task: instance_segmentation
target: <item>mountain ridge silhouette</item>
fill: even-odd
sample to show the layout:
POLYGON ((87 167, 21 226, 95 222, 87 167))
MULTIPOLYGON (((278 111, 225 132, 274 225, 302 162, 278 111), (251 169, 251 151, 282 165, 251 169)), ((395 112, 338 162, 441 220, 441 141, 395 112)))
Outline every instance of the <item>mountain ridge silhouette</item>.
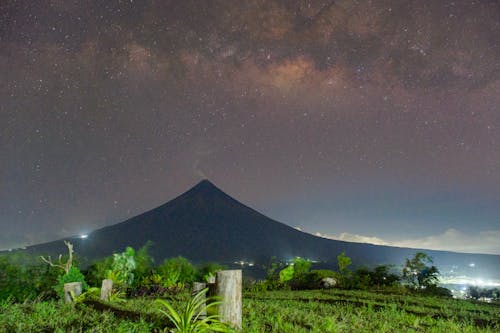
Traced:
MULTIPOLYGON (((184 193, 162 205, 119 223, 98 229, 88 234, 87 238, 72 237, 68 238, 73 244, 77 255, 86 258, 89 262, 124 250, 127 245, 138 249, 148 241, 155 243, 150 252, 158 263, 167 258, 181 255, 195 262, 205 262, 214 261, 224 263, 232 263, 236 261, 266 262, 273 256, 281 260, 287 260, 298 256, 321 262, 328 262, 333 267, 336 263, 336 256, 342 252, 346 253, 356 265, 403 264, 405 258, 412 257, 416 251, 424 251, 433 257, 437 265, 467 266, 471 261, 478 267, 490 267, 500 262, 500 256, 480 254, 469 254, 441 251, 410 249, 333 240, 315 236, 298 230, 268 217, 236 200, 205 179, 184 193)), ((31 253, 56 255, 67 252, 61 239, 51 242, 30 246, 25 249, 31 253)))

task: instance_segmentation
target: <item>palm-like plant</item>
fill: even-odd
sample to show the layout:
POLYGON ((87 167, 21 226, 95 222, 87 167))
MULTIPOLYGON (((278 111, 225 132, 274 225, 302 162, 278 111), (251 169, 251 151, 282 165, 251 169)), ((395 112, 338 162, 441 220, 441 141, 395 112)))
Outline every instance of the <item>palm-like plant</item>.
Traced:
POLYGON ((179 333, 193 333, 216 332, 232 332, 231 328, 226 324, 221 322, 219 315, 207 315, 209 308, 215 307, 223 302, 217 301, 212 302, 207 305, 205 295, 208 289, 205 288, 188 301, 185 307, 178 313, 168 301, 157 299, 156 302, 167 309, 159 311, 167 316, 174 325, 176 327, 172 329, 166 328, 164 332, 179 333))

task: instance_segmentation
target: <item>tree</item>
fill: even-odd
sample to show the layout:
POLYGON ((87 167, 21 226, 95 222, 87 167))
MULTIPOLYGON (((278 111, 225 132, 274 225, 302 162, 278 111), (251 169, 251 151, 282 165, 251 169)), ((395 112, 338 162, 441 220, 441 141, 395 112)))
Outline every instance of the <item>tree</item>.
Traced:
POLYGON ((337 279, 340 287, 343 288, 349 289, 353 288, 354 281, 352 279, 352 273, 350 269, 348 268, 352 263, 352 261, 350 257, 346 256, 345 252, 342 252, 341 254, 337 256, 337 260, 339 271, 337 279))
POLYGON ((42 256, 41 257, 42 260, 48 264, 53 267, 56 267, 61 269, 64 270, 65 274, 69 274, 73 264, 73 253, 74 255, 73 245, 69 242, 64 240, 64 244, 67 246, 68 250, 68 258, 65 264, 62 260, 62 255, 59 255, 58 261, 57 263, 53 263, 50 256, 46 258, 42 256))
POLYGON ((412 259, 406 259, 405 265, 403 269, 403 279, 407 282, 409 286, 415 289, 423 289, 431 287, 436 287, 439 279, 439 271, 437 267, 433 265, 433 259, 425 253, 421 252, 417 252, 412 259))
POLYGON ((194 282, 196 277, 196 270, 189 260, 179 255, 178 257, 167 259, 159 266, 157 268, 158 273, 165 278, 169 278, 170 277, 173 283, 182 282, 180 283, 186 284, 194 282))
POLYGON ((342 252, 341 254, 337 256, 339 271, 342 275, 349 275, 351 272, 347 267, 352 264, 352 261, 350 257, 346 256, 345 252, 342 252))

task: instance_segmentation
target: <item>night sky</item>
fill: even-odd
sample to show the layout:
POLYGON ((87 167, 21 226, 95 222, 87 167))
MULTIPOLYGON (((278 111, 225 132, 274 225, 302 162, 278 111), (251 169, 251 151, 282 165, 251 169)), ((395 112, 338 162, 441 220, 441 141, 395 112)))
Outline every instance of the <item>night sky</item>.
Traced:
POLYGON ((155 207, 179 195, 206 177, 228 194, 275 219, 316 235, 384 244, 500 254, 500 12, 499 0, 439 1, 433 0, 243 1, 142 1, 0 0, 0 249, 27 245, 83 233, 118 222, 155 207))

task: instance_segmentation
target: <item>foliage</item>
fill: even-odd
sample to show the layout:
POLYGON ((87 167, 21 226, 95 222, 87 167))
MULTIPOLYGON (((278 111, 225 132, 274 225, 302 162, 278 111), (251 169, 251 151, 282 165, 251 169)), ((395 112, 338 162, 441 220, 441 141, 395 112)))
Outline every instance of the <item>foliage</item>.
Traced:
POLYGON ((403 269, 403 278, 411 288, 416 289, 422 289, 436 286, 439 278, 439 271, 437 267, 433 265, 431 265, 433 262, 432 258, 425 253, 421 252, 417 252, 412 259, 406 259, 405 265, 403 269))
POLYGON ((141 318, 131 318, 123 317, 119 318, 109 311, 100 311, 81 303, 76 305, 53 301, 45 301, 43 302, 25 302, 21 304, 15 304, 8 302, 0 302, 0 332, 53 332, 57 333, 70 332, 89 332, 110 333, 123 332, 146 333, 151 332, 160 327, 141 318))
POLYGON ((351 289, 353 288, 355 284, 353 280, 351 279, 352 275, 352 271, 347 267, 351 265, 352 261, 350 257, 346 256, 345 252, 342 252, 341 254, 337 256, 337 262, 339 270, 339 272, 337 275, 337 280, 339 287, 346 289, 351 289))
POLYGON ((199 268, 196 275, 196 280, 203 281, 208 281, 209 277, 214 277, 216 272, 225 269, 225 266, 221 265, 217 263, 206 263, 199 268))
POLYGON ((140 280, 148 276, 152 273, 152 271, 154 264, 154 260, 152 256, 151 256, 149 252, 153 245, 153 241, 147 241, 135 254, 134 258, 135 260, 135 265, 134 278, 136 286, 140 280))
POLYGON ((475 304, 461 300, 424 296, 420 294, 408 295, 375 293, 366 291, 332 289, 319 291, 281 291, 250 293, 244 295, 243 309, 244 317, 242 331, 246 333, 275 332, 299 333, 312 332, 319 333, 354 332, 457 332, 497 332, 500 327, 500 321, 498 315, 498 305, 488 304, 475 304))
POLYGON ((86 291, 79 295, 75 295, 73 294, 71 295, 74 303, 76 304, 78 303, 82 303, 88 300, 95 300, 99 299, 100 295, 100 288, 95 287, 91 287, 86 290, 86 291))
MULTIPOLYGON (((191 283, 195 281, 196 275, 196 270, 194 266, 185 258, 181 256, 178 257, 167 259, 159 266, 157 267, 157 271, 168 283, 172 285, 178 282, 185 284, 191 283)), ((212 271, 214 272, 219 269, 217 267, 212 271)))
POLYGON ((210 308, 215 307, 222 302, 206 300, 205 295, 208 289, 204 289, 197 294, 185 304, 184 308, 179 311, 175 310, 173 306, 168 301, 159 299, 156 301, 167 310, 160 310, 176 327, 169 332, 176 333, 192 333, 215 332, 229 332, 231 331, 228 326, 221 322, 218 315, 202 315, 209 313, 210 308))
POLYGON ((341 254, 337 256, 337 260, 339 271, 342 275, 348 275, 350 272, 351 271, 347 268, 352 264, 352 261, 350 257, 346 256, 345 252, 342 252, 341 254))
MULTIPOLYGON (((478 302, 422 295, 418 293, 410 293, 405 289, 388 287, 380 289, 377 293, 367 291, 334 289, 330 290, 245 292, 243 296, 243 333, 259 333, 263 332, 278 333, 285 332, 289 333, 378 332, 450 332, 487 333, 498 332, 500 328, 499 304, 478 302)), ((167 317, 159 311, 159 303, 149 299, 133 298, 124 303, 98 308, 85 301, 74 306, 54 301, 14 303, 10 301, 0 301, 0 332, 101 332, 105 333, 126 332, 158 332, 164 329, 167 317)), ((181 317, 191 296, 187 291, 169 298, 169 303, 181 317)))
POLYGON ((57 284, 53 287, 56 292, 61 298, 64 297, 64 284, 74 282, 81 282, 82 284, 82 291, 86 290, 87 289, 87 285, 85 281, 85 277, 84 276, 78 268, 74 266, 72 266, 69 271, 68 273, 63 274, 58 277, 57 284))
POLYGON ((285 283, 290 281, 293 279, 294 275, 294 266, 292 265, 290 265, 280 271, 279 276, 279 280, 281 283, 285 283))
POLYGON ((354 273, 353 278, 353 285, 354 289, 366 289, 384 287, 395 285, 399 282, 400 278, 399 276, 393 273, 390 273, 390 266, 386 265, 379 265, 374 268, 374 270, 370 270, 362 267, 357 269, 354 273))
POLYGON ((11 298, 16 301, 22 301, 35 298, 44 299, 55 296, 53 288, 57 280, 57 271, 50 269, 46 264, 35 264, 36 260, 23 260, 22 263, 10 256, 0 256, 0 300, 11 298))
POLYGON ((321 283, 322 280, 326 278, 332 278, 337 279, 337 275, 336 272, 330 270, 324 269, 322 270, 311 270, 307 275, 305 280, 305 284, 303 289, 318 289, 322 288, 321 283))
POLYGON ((288 284, 291 288, 296 289, 301 289, 306 288, 307 278, 312 264, 309 260, 298 257, 296 257, 293 263, 289 265, 285 268, 280 271, 279 276, 279 280, 282 285, 288 284))
POLYGON ((86 280, 89 285, 100 286, 102 282, 102 280, 106 278, 108 274, 108 272, 112 271, 112 267, 114 259, 114 256, 109 256, 102 259, 95 261, 87 270, 86 275, 86 280))
POLYGON ((449 289, 435 285, 431 285, 419 291, 420 294, 432 296, 447 297, 452 298, 453 296, 452 292, 449 289))
POLYGON ((494 301, 496 301, 500 300, 500 289, 498 288, 483 288, 476 286, 469 286, 467 290, 467 297, 473 299, 477 300, 483 298, 488 298, 494 301))
POLYGON ((268 264, 262 267, 266 272, 266 276, 265 280, 261 283, 254 283, 254 287, 260 290, 276 290, 282 287, 282 284, 280 280, 280 272, 286 265, 282 262, 277 260, 276 256, 272 256, 268 264))
POLYGON ((134 274, 133 272, 136 266, 136 263, 134 258, 135 250, 131 247, 126 247, 125 251, 121 253, 117 253, 113 254, 113 263, 111 269, 106 272, 106 278, 113 280, 114 285, 118 288, 126 288, 132 285, 134 278, 134 274))
POLYGON ((293 277, 295 281, 299 280, 304 279, 307 274, 310 270, 312 264, 309 260, 298 257, 296 257, 293 264, 294 270, 294 275, 293 277))

